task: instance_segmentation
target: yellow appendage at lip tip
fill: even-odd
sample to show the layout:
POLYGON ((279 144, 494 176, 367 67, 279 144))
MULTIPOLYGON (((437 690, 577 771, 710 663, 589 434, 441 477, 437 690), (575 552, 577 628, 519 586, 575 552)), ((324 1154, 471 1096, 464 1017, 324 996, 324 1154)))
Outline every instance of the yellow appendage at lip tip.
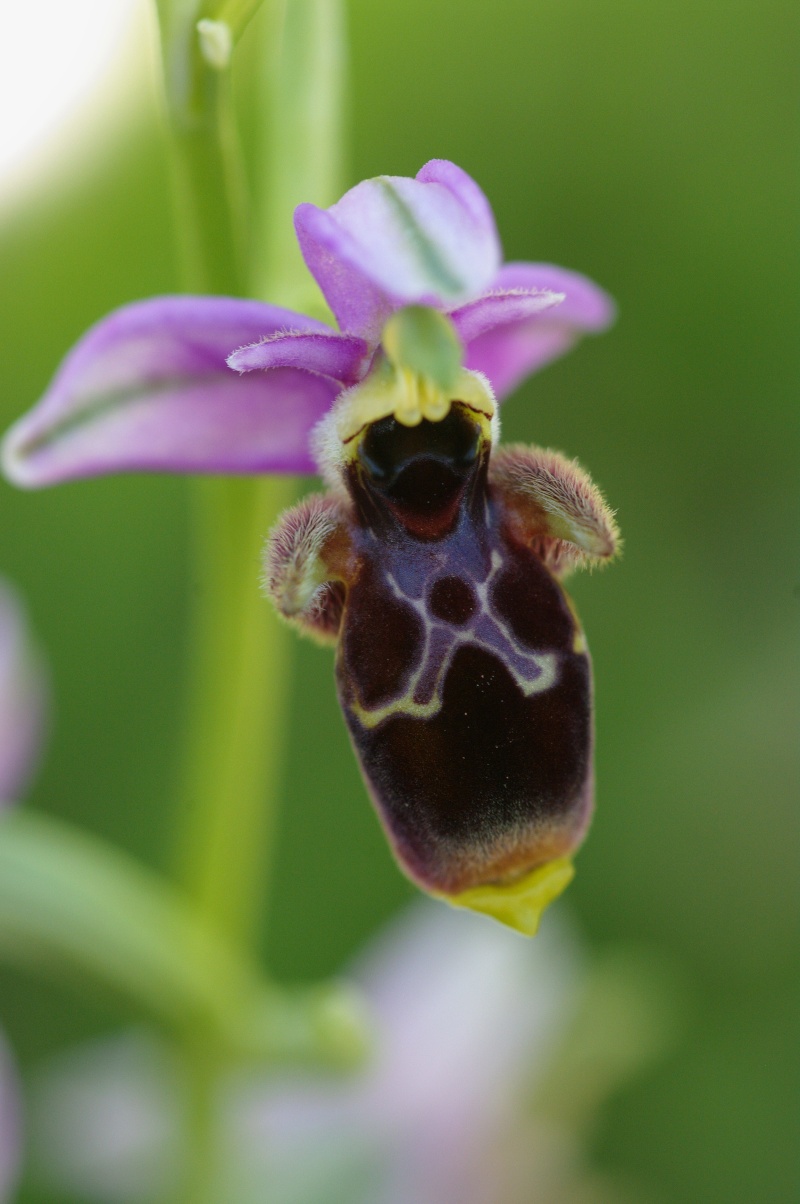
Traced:
POLYGON ((543 912, 566 888, 573 879, 575 872, 572 862, 567 858, 559 858, 535 869, 521 878, 506 884, 495 884, 473 888, 456 895, 448 895, 437 893, 437 897, 456 907, 461 907, 483 913, 527 936, 534 936, 538 930, 543 912))

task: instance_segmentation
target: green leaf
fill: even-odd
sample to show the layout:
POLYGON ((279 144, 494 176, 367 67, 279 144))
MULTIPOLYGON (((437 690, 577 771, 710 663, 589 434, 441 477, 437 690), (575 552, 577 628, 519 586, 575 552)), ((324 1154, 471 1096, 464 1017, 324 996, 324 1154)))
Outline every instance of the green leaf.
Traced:
POLYGON ((123 853, 62 822, 28 812, 8 814, 0 824, 0 956, 21 963, 76 971, 120 994, 166 1025, 201 1024, 226 1037, 241 1007, 260 987, 255 971, 200 920, 176 890, 123 853))
POLYGON ((320 1062, 343 1067, 359 1060, 366 1048, 363 1012, 351 989, 337 984, 284 992, 263 978, 255 966, 207 925, 179 891, 123 853, 59 820, 20 810, 7 815, 0 823, 0 958, 50 973, 71 974, 125 998, 161 1028, 214 1041, 228 1056, 265 1061, 320 1062))

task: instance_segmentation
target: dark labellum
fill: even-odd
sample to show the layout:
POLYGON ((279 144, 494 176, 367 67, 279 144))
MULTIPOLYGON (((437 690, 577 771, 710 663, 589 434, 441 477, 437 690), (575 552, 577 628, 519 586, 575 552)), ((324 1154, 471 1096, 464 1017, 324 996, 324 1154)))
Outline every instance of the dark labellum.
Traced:
POLYGON ((387 417, 366 430, 347 469, 347 485, 357 512, 350 534, 354 566, 347 588, 337 655, 338 691, 351 737, 375 802, 406 870, 426 888, 452 895, 486 883, 509 881, 572 850, 586 825, 591 807, 591 669, 582 633, 562 587, 508 514, 502 495, 488 480, 490 441, 480 417, 461 402, 441 421, 406 427, 387 417))

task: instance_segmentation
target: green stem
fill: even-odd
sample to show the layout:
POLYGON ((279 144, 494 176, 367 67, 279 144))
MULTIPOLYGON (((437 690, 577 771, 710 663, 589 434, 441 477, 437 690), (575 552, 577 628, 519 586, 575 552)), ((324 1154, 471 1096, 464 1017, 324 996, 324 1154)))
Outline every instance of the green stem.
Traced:
POLYGON ((254 238, 257 248, 254 293, 305 312, 325 308, 321 296, 304 264, 293 230, 292 215, 296 206, 305 200, 326 207, 340 196, 344 181, 344 139, 346 48, 344 12, 341 0, 282 0, 278 53, 273 70, 265 77, 265 106, 271 111, 271 122, 263 128, 261 154, 264 171, 261 183, 262 206, 255 223, 254 238))
POLYGON ((219 1086, 221 1066, 215 1051, 207 1046, 198 1034, 188 1034, 184 1043, 184 1054, 186 1105, 186 1167, 177 1204, 221 1204, 219 1177, 218 1144, 220 1096, 219 1086))
MULTIPOLYGON (((192 899, 211 925, 234 942, 253 948, 264 907, 270 844, 285 747, 289 668, 288 634, 258 592, 259 562, 263 538, 277 515, 294 496, 295 484, 286 478, 260 481, 228 479, 199 482, 196 495, 196 571, 190 706, 184 777, 184 809, 179 836, 179 871, 192 899)), ((162 37, 166 98, 184 287, 193 291, 239 294, 245 292, 244 262, 249 246, 243 179, 233 121, 229 69, 204 59, 196 26, 199 18, 226 21, 237 37, 257 6, 255 0, 157 0, 162 37)), ((343 37, 340 0, 284 0, 283 31, 270 94, 271 128, 261 210, 255 223, 257 238, 249 291, 284 305, 298 305, 314 295, 291 233, 291 210, 303 199, 324 205, 333 202, 340 187, 343 37)), ((193 1032, 186 1034, 184 1055, 189 1075, 189 1163, 181 1197, 185 1204, 212 1204, 218 1152, 215 1099, 220 1067, 218 1053, 193 1032)))
POLYGON ((255 13, 261 6, 262 0, 205 0, 202 9, 201 15, 226 24, 231 28, 234 38, 238 39, 247 24, 255 13))
MULTIPOLYGON (((270 810, 264 804, 264 792, 275 793, 281 741, 281 701, 285 693, 287 668, 283 638, 258 593, 258 551, 263 535, 288 490, 285 483, 224 479, 198 482, 195 497, 195 592, 183 811, 179 845, 179 870, 194 903, 215 929, 241 943, 252 945, 262 897, 256 889, 268 834, 270 810)), ((243 291, 243 254, 247 239, 243 179, 233 119, 229 70, 217 70, 203 58, 196 23, 206 13, 199 4, 159 1, 166 101, 182 280, 187 291, 239 294, 243 291)), ((215 1112, 219 1071, 218 1053, 202 1034, 186 1032, 183 1044, 187 1077, 187 1166, 179 1197, 183 1204, 214 1204, 219 1132, 215 1112)))
POLYGON ((184 825, 181 855, 183 880, 203 912, 226 936, 251 948, 256 943, 265 894, 275 803, 279 791, 285 741, 290 659, 289 634, 259 592, 260 554, 264 538, 278 513, 293 500, 296 486, 290 478, 272 478, 259 481, 229 479, 198 482, 196 499, 198 576, 193 639, 196 652, 192 682, 184 825))
POLYGON ((203 58, 196 26, 203 9, 200 5, 157 0, 163 57, 165 97, 176 209, 176 229, 183 287, 189 291, 229 294, 241 294, 246 243, 246 212, 244 180, 232 111, 230 71, 215 69, 203 58))
MULTIPOLYGON (((251 947, 257 938, 257 921, 263 909, 272 801, 278 789, 283 733, 282 712, 288 683, 287 638, 258 591, 260 548, 267 530, 295 491, 287 480, 214 479, 197 482, 194 503, 195 549, 194 610, 191 634, 190 696, 178 856, 180 877, 207 920, 228 937, 251 947)), ((183 4, 160 0, 159 9, 164 55, 165 88, 183 284, 188 290, 243 294, 243 249, 248 243, 242 169, 233 119, 229 69, 217 69, 203 58, 196 22, 203 17, 244 21, 256 7, 252 2, 235 5, 183 4)))
MULTIPOLYGON (((194 643, 197 652, 192 684, 180 856, 182 879, 207 916, 230 937, 252 946, 257 938, 267 888, 271 833, 282 767, 289 680, 289 633, 258 593, 259 561, 263 539, 278 514, 294 499, 296 483, 284 478, 262 481, 202 481, 198 500, 197 591, 194 643)), ((292 208, 304 198, 324 205, 336 198, 340 184, 343 26, 338 0, 286 0, 268 96, 269 132, 261 147, 264 162, 263 203, 255 214, 261 254, 255 255, 252 292, 284 305, 297 305, 314 298, 313 285, 290 233, 292 208)), ((220 128, 210 121, 207 131, 220 128)))

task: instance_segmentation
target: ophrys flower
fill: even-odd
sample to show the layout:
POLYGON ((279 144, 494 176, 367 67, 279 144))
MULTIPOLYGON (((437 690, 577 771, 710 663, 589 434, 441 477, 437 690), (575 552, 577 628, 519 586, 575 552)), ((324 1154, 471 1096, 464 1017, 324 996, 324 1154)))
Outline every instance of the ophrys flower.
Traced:
POLYGON ((501 264, 499 243, 489 203, 473 180, 454 164, 435 159, 411 179, 384 176, 358 185, 327 211, 301 204, 294 216, 301 249, 340 327, 261 303, 224 298, 163 297, 121 309, 99 324, 72 350, 41 403, 11 430, 5 446, 5 469, 16 482, 30 486, 123 469, 249 473, 323 471, 331 490, 285 515, 268 545, 266 583, 281 612, 312 634, 337 641, 338 692, 362 768, 400 863, 423 888, 533 932, 541 910, 571 879, 569 856, 585 831, 592 805, 591 679, 585 640, 559 579, 571 568, 613 556, 617 529, 600 495, 580 467, 556 453, 516 447, 497 452, 497 403, 526 375, 569 348, 581 333, 603 330, 613 315, 607 295, 581 276, 545 264, 501 264))

